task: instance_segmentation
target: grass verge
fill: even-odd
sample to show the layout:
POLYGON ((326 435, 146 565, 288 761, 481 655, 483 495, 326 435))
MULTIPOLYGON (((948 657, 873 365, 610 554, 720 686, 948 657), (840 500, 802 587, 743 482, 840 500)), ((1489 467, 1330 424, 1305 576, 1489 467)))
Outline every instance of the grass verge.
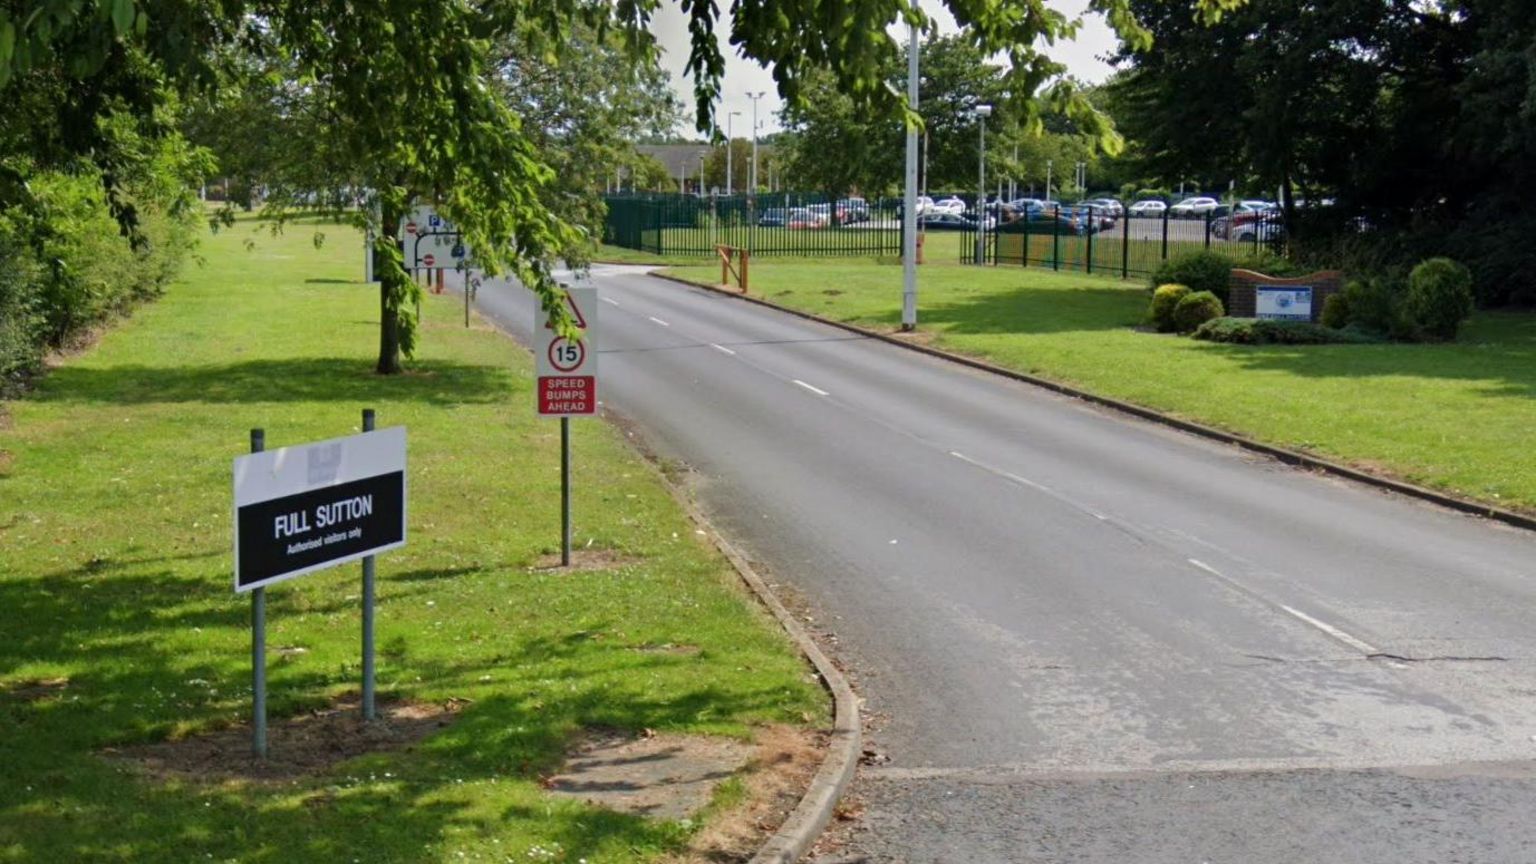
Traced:
MULTIPOLYGON (((680 850, 693 829, 545 798, 537 779, 558 764, 568 740, 584 726, 745 735, 758 723, 825 721, 826 703, 789 643, 681 512, 656 475, 607 423, 572 423, 576 546, 598 552, 596 566, 568 573, 538 567, 558 545, 558 424, 535 417, 529 356, 486 326, 463 327, 461 307, 449 297, 426 297, 420 356, 407 375, 386 379, 371 374, 378 308, 376 290, 358 283, 354 235, 335 225, 319 251, 304 228, 277 237, 242 226, 204 241, 206 264, 14 404, 0 446, 0 861, 645 861, 680 850), (391 699, 464 705, 453 723, 413 748, 363 756, 292 783, 153 780, 99 754, 105 748, 185 736, 245 722, 249 708, 249 601, 230 592, 230 459, 246 451, 249 428, 265 427, 269 448, 356 431, 361 407, 376 407, 381 426, 404 424, 410 435, 410 544, 379 559, 379 687, 391 699), (695 652, 656 652, 654 645, 687 645, 695 652)), ((354 565, 292 580, 268 591, 269 691, 274 724, 358 688, 358 568, 354 565)))
MULTIPOLYGON (((1456 344, 1254 346, 1216 344, 1134 330, 1144 317, 1148 296, 1142 283, 1012 267, 969 268, 931 258, 919 275, 920 327, 941 347, 1284 446, 1295 448, 1496 505, 1536 512, 1536 463, 1529 458, 1530 431, 1536 423, 1536 315, 1500 312, 1477 313, 1456 344)), ((902 277, 900 265, 871 260, 765 261, 753 262, 751 292, 784 305, 883 330, 895 330, 900 320, 902 277)), ((709 284, 719 277, 717 268, 690 267, 668 270, 671 275, 709 284)))

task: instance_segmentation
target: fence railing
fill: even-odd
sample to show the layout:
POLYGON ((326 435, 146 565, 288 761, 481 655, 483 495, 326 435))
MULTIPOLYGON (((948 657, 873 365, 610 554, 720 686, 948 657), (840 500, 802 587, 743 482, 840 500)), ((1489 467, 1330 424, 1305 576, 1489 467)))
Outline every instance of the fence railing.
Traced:
MULTIPOLYGON (((816 194, 778 193, 750 196, 625 195, 608 197, 604 243, 675 258, 714 259, 720 245, 745 249, 754 257, 900 256, 902 235, 901 200, 830 199, 816 194)), ((922 227, 931 245, 939 232, 958 237, 959 260, 966 263, 1011 264, 1127 277, 1151 275, 1165 259, 1196 249, 1215 249, 1239 256, 1281 246, 1286 230, 1278 211, 1194 215, 1183 219, 1168 213, 1140 215, 1102 207, 1059 207, 1016 211, 1004 208, 980 224, 968 217, 935 213, 922 215, 922 227)))
POLYGON ((721 245, 748 249, 752 256, 796 256, 803 257, 899 255, 901 246, 900 208, 887 200, 867 201, 855 198, 831 200, 819 195, 775 193, 752 196, 618 196, 606 198, 608 209, 603 242, 663 256, 713 258, 721 245))
POLYGON ((1061 270, 1129 277, 1151 275, 1163 261, 1188 251, 1212 249, 1237 257, 1268 251, 1278 251, 1285 241, 1285 225, 1279 211, 1268 211, 1197 215, 1181 218, 1167 214, 1141 216, 1094 207, 1007 212, 964 228, 958 258, 965 263, 1032 265, 1061 270))

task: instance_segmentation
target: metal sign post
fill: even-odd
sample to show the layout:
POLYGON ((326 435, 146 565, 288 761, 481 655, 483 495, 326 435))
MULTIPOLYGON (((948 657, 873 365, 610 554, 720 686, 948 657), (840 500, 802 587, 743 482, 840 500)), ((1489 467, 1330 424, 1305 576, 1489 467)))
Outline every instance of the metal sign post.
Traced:
MULTIPOLYGON (((258 587, 252 591, 252 676, 253 698, 253 753, 257 759, 265 759, 267 754, 265 644, 265 601, 264 588, 258 587)), ((264 451, 264 429, 257 428, 250 431, 250 449, 253 454, 264 451)))
POLYGON ((570 486, 570 454, 569 417, 564 415, 560 418, 561 430, 561 502, 562 524, 562 544, 561 563, 563 567, 570 566, 572 540, 570 486))
MULTIPOLYGON (((367 554, 362 560, 362 714, 364 721, 374 720, 375 716, 375 648, 374 629, 376 556, 367 554)), ((362 429, 365 434, 375 430, 375 410, 365 408, 362 413, 362 429)))

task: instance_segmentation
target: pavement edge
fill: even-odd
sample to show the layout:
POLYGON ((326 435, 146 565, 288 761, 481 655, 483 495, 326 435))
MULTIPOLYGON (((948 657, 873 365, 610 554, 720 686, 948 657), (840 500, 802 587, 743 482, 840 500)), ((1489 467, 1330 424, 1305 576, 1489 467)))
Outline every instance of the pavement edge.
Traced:
MULTIPOLYGON (((805 658, 811 663, 821 683, 833 698, 833 722, 825 757, 801 799, 782 824, 750 859, 749 864, 794 864, 804 857, 832 819, 836 806, 855 776, 862 745, 862 727, 856 698, 846 676, 834 665, 743 555, 721 534, 688 494, 685 487, 658 470, 662 482, 688 516, 727 559, 757 600, 770 612, 805 658)), ((645 461, 656 464, 642 441, 638 447, 645 461)))
POLYGON ((651 270, 646 273, 652 277, 742 300, 920 353, 1039 387, 1193 434, 1266 455, 1286 464, 1323 472, 1360 483, 1433 503, 1466 514, 1494 520, 1519 528, 1536 531, 1536 516, 1531 516, 1371 473, 1294 450, 1270 444, 1213 427, 1179 418, 1147 407, 1100 395, 1052 380, 1006 368, 978 359, 905 340, 889 334, 792 308, 727 287, 694 281, 651 270))

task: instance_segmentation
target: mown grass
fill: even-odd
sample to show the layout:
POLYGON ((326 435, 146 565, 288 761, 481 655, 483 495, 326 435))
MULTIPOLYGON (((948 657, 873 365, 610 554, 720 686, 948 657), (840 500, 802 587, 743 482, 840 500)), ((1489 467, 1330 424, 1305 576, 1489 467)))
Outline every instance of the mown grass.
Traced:
MULTIPOLYGON (((1286 446, 1307 450, 1499 505, 1536 511, 1536 461, 1529 456, 1536 418, 1536 314, 1478 312, 1455 344, 1284 346, 1222 345, 1136 331, 1149 300, 1143 283, 1052 272, 1041 268, 953 266, 933 257, 919 280, 920 325, 940 346, 1286 446)), ((872 260, 764 261, 753 263, 751 291, 781 303, 841 320, 890 330, 899 324, 902 286, 901 267, 872 260)), ((708 283, 719 276, 711 267, 671 269, 675 275, 708 283)))
MULTIPOLYGON (((563 573, 534 567, 558 545, 558 425, 534 416, 529 355, 487 327, 466 328, 453 298, 427 296, 421 352, 408 375, 385 379, 371 373, 378 307, 375 289, 359 284, 355 236, 333 225, 319 251, 304 227, 277 238, 241 226, 204 241, 205 265, 12 404, 0 448, 0 861, 523 861, 545 848, 562 861, 642 862, 678 848, 691 829, 548 799, 536 780, 558 763, 570 735, 587 726, 746 735, 754 723, 824 721, 826 704, 785 638, 742 592, 727 565, 698 535, 648 467, 601 421, 573 422, 575 535, 578 547, 610 551, 617 563, 604 569, 563 573), (249 600, 231 593, 230 460, 248 449, 248 429, 264 426, 269 447, 351 433, 364 406, 377 409, 380 424, 408 427, 411 502, 409 546, 379 558, 379 687, 389 699, 471 701, 454 723, 413 750, 365 756, 308 780, 284 784, 165 782, 145 779, 99 753, 103 749, 245 723, 249 709, 249 600), (697 655, 635 649, 666 643, 699 646, 697 655), (28 685, 63 678, 53 689, 28 685)), ((358 688, 358 567, 354 564, 269 589, 270 700, 273 723, 358 688)))

